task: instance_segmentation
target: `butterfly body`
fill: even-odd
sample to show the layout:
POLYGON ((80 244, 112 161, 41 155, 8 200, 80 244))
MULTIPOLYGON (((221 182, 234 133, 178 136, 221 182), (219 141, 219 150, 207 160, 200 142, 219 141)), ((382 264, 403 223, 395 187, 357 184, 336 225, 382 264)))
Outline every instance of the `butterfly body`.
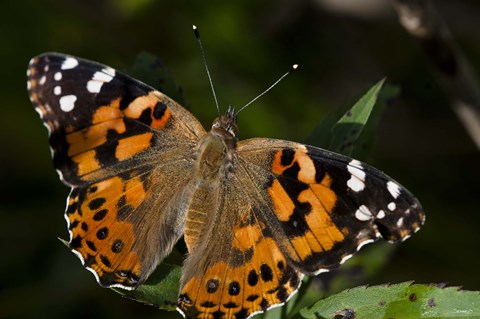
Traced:
POLYGON ((48 129, 54 164, 63 182, 71 188, 65 215, 70 236, 69 246, 103 287, 118 287, 131 290, 142 284, 182 237, 189 251, 183 266, 177 309, 187 318, 246 318, 286 302, 298 289, 304 274, 313 275, 336 268, 364 245, 382 238, 392 242, 403 240, 419 229, 424 220, 424 213, 417 199, 399 184, 378 170, 356 160, 318 148, 293 142, 264 138, 237 140, 236 112, 230 109, 214 121, 208 133, 193 115, 164 94, 107 66, 63 54, 50 53, 33 58, 28 69, 28 87, 31 101, 48 129))

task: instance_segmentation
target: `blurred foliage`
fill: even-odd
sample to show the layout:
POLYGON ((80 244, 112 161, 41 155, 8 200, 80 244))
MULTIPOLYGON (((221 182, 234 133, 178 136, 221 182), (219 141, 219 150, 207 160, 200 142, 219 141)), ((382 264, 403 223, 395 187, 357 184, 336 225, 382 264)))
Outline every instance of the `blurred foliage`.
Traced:
MULTIPOLYGON (((190 110, 208 127, 217 113, 191 26, 193 22, 202 29, 202 39, 222 110, 230 104, 241 106, 258 94, 294 63, 300 63, 300 69, 242 113, 239 120, 240 138, 261 136, 303 141, 325 117, 344 105, 351 105, 362 92, 383 77, 400 89, 398 97, 388 102, 380 117, 375 146, 366 160, 406 185, 421 201, 427 213, 427 222, 421 231, 396 249, 385 266, 369 274, 368 284, 414 280, 421 283, 443 282, 480 290, 480 258, 478 254, 480 156, 449 107, 447 98, 434 81, 420 47, 400 27, 392 10, 388 8, 368 17, 329 11, 315 0, 247 1, 171 1, 30 0, 18 1, 7 0, 0 3, 1 74, 0 139, 0 248, 3 254, 0 260, 0 271, 5 274, 0 281, 0 318, 159 318, 179 318, 175 312, 158 314, 161 310, 119 297, 115 292, 98 287, 93 277, 56 238, 69 236, 62 216, 68 189, 60 184, 52 167, 46 132, 28 100, 25 87, 25 71, 30 58, 45 51, 65 52, 104 63, 121 70, 130 70, 139 52, 150 52, 159 57, 181 87, 190 110)), ((440 0, 434 2, 476 70, 480 70, 480 30, 477 23, 480 2, 471 0, 450 1, 440 0)), ((329 274, 321 274, 312 285, 332 282, 329 274)), ((349 268, 354 259, 343 265, 349 268)))

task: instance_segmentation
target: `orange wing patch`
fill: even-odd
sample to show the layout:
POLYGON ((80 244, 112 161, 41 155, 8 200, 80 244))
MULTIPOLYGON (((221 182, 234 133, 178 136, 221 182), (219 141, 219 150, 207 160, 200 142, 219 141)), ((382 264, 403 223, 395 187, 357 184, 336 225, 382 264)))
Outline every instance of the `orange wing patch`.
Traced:
POLYGON ((135 119, 139 119, 146 114, 147 114, 149 124, 152 128, 156 129, 160 129, 164 128, 171 116, 171 111, 160 99, 157 93, 154 91, 145 96, 141 96, 132 101, 124 111, 123 109, 124 114, 129 117, 135 119))
POLYGON ((132 157, 146 150, 151 146, 151 142, 153 135, 150 131, 146 133, 142 134, 125 138, 119 140, 116 148, 115 155, 116 158, 121 161, 132 157))
POLYGON ((160 129, 164 127, 170 117, 170 111, 165 104, 159 102, 158 97, 153 93, 137 98, 129 104, 125 110, 120 110, 120 98, 115 99, 108 105, 99 107, 92 116, 92 125, 86 128, 77 131, 69 129, 66 136, 66 141, 69 146, 67 153, 77 165, 78 171, 78 175, 83 177, 88 174, 100 169, 109 163, 103 163, 99 160, 97 149, 110 143, 110 147, 114 152, 109 160, 115 159, 119 161, 127 160, 145 151, 151 147, 154 135, 150 130, 145 130, 141 127, 128 127, 124 117, 135 119, 154 128, 160 129), (118 144, 109 140, 109 136, 113 132, 117 135, 118 144), (146 111, 149 115, 145 117, 146 111))
POLYGON ((273 180, 268 190, 277 218, 282 222, 289 238, 285 244, 286 249, 293 260, 298 261, 307 259, 316 253, 321 253, 331 250, 335 244, 344 240, 344 234, 333 222, 330 215, 336 204, 337 198, 335 193, 331 188, 332 180, 327 172, 320 181, 316 180, 317 172, 313 161, 303 149, 296 150, 286 149, 273 154, 272 170, 278 177, 273 180), (288 249, 289 245, 293 246, 293 252, 288 249), (293 183, 299 187, 287 186, 293 183))
POLYGON ((243 253, 244 259, 238 263, 231 258, 230 260, 213 262, 207 267, 204 272, 200 271, 186 282, 181 289, 179 300, 179 310, 188 318, 214 319, 219 318, 245 318, 254 313, 264 311, 275 305, 284 303, 298 288, 300 284, 299 274, 287 264, 286 259, 273 238, 263 237, 261 230, 258 225, 248 225, 243 227, 235 227, 233 246, 243 253))
POLYGON ((132 225, 123 218, 119 218, 124 208, 128 206, 130 210, 136 208, 144 199, 146 195, 143 184, 138 177, 126 181, 120 177, 113 177, 94 184, 83 190, 74 190, 70 196, 66 213, 69 224, 69 230, 71 234, 70 247, 80 255, 85 267, 95 270, 100 285, 111 286, 115 284, 120 284, 124 286, 135 286, 140 278, 141 267, 137 254, 132 250, 135 240, 135 233, 132 225))
POLYGON ((126 129, 124 121, 120 118, 121 119, 114 119, 107 121, 100 122, 80 131, 70 133, 66 137, 66 142, 70 145, 68 151, 68 156, 72 156, 86 151, 91 150, 107 142, 107 133, 110 131, 114 131, 119 134, 124 133, 126 129))

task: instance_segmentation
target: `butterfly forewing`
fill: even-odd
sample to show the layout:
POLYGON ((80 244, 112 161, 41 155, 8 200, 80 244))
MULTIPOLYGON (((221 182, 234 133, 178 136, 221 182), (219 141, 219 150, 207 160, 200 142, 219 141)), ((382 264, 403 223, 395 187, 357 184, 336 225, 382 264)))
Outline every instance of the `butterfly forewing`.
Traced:
POLYGON ((315 274, 335 268, 359 249, 363 245, 381 238, 394 242, 408 237, 420 228, 424 221, 424 213, 418 201, 406 189, 378 170, 356 160, 317 148, 291 142, 269 139, 251 139, 239 143, 239 153, 257 182, 249 185, 251 190, 254 186, 261 202, 266 203, 260 216, 270 228, 273 236, 296 269, 306 274, 315 274))
POLYGON ((107 66, 75 57, 59 54, 45 54, 32 59, 28 71, 28 85, 30 98, 50 133, 50 142, 54 164, 65 182, 69 185, 81 185, 86 182, 113 176, 123 170, 154 161, 159 161, 158 155, 172 154, 183 146, 191 150, 199 137, 205 133, 199 122, 187 111, 162 93, 107 66))

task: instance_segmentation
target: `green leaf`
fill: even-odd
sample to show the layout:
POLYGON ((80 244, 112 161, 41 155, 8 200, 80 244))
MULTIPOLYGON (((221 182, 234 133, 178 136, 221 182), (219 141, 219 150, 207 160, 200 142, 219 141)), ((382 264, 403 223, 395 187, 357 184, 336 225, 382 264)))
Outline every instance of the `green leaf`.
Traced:
POLYGON ((369 118, 355 144, 355 147, 350 155, 354 158, 365 160, 372 151, 373 146, 374 147, 377 135, 377 129, 382 115, 386 107, 396 100, 400 93, 400 87, 386 83, 385 83, 378 95, 377 101, 371 113, 369 118))
POLYGON ((147 281, 136 289, 131 291, 115 288, 111 289, 125 297, 144 303, 152 305, 164 310, 174 310, 176 307, 179 289, 179 285, 181 273, 181 267, 164 263, 159 265, 147 281))
POLYGON ((369 118, 385 79, 383 79, 375 85, 361 98, 357 101, 353 107, 344 114, 332 128, 332 140, 329 149, 335 152, 350 155, 355 147, 355 144, 369 118))
POLYGON ((396 318, 408 319, 421 318, 480 318, 480 293, 472 291, 463 291, 456 287, 444 288, 432 285, 412 284, 412 281, 399 284, 367 287, 363 286, 347 290, 319 301, 309 308, 304 308, 300 312, 303 317, 308 319, 327 318, 343 318, 348 315, 357 319, 396 318))

